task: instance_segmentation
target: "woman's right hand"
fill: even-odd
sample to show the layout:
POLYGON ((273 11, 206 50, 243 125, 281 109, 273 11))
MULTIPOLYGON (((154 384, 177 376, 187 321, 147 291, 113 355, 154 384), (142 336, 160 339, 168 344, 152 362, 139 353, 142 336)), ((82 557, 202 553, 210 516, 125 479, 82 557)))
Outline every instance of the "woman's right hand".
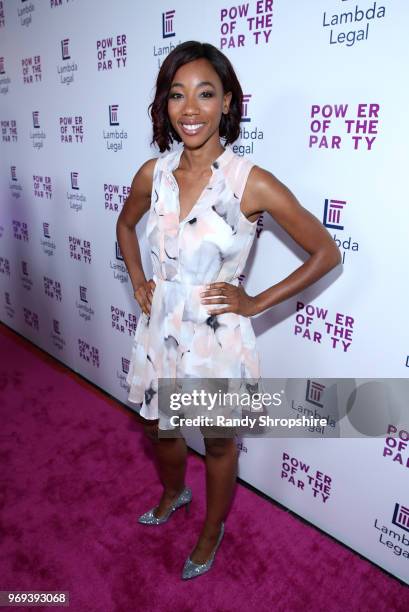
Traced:
POLYGON ((134 292, 134 296, 138 303, 141 309, 146 315, 150 316, 151 308, 153 293, 156 287, 156 282, 152 278, 138 285, 134 292))

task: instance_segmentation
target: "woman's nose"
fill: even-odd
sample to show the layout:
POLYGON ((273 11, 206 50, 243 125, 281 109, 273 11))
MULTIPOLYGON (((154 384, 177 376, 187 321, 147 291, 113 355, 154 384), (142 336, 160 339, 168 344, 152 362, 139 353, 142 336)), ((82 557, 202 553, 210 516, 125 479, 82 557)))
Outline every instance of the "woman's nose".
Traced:
POLYGON ((183 106, 183 110, 185 114, 190 114, 190 113, 194 114, 198 112, 198 107, 196 98, 193 96, 190 97, 186 96, 184 105, 183 106))

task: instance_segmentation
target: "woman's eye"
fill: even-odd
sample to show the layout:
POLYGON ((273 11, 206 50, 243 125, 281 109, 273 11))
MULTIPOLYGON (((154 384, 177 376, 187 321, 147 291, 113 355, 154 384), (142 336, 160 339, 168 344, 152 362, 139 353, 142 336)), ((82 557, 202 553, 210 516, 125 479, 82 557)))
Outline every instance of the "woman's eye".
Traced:
MULTIPOLYGON (((182 95, 178 93, 171 93, 173 94, 169 94, 169 99, 180 99, 178 98, 182 95)), ((200 94, 206 97, 213 97, 213 92, 209 91, 205 91, 200 94)))

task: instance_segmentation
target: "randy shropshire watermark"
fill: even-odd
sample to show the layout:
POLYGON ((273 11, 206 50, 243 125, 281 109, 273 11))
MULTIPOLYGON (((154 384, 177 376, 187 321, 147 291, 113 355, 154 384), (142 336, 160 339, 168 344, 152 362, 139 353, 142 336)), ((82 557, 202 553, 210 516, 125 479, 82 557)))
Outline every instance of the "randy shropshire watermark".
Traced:
POLYGON ((158 378, 159 432, 160 437, 179 437, 190 429, 200 429, 202 435, 212 437, 231 437, 238 435, 245 437, 348 438, 382 437, 390 434, 409 431, 409 379, 397 378, 382 379, 346 378, 283 379, 277 378, 242 379, 226 378, 184 378, 172 379, 158 378))

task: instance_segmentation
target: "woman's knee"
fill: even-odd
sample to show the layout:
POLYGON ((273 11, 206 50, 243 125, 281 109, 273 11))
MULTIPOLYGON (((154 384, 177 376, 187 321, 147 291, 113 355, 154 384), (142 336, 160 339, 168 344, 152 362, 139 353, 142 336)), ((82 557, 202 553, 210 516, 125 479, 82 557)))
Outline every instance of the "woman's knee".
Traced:
POLYGON ((238 450, 234 438, 214 438, 204 437, 204 442, 206 453, 214 457, 219 457, 224 456, 233 452, 238 452, 238 450))
POLYGON ((156 442, 158 441, 158 422, 155 421, 154 423, 144 423, 143 426, 144 433, 151 441, 156 442))

